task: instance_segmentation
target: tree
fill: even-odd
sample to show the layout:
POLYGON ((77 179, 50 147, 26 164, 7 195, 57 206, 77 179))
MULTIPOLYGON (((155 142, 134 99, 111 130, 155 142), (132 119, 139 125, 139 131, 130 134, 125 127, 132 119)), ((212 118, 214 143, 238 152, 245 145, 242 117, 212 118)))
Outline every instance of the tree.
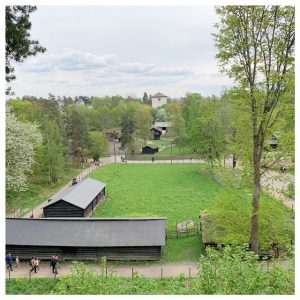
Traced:
POLYGON ((52 120, 45 120, 43 123, 43 131, 44 137, 43 142, 44 140, 42 151, 42 159, 43 159, 42 163, 46 172, 48 176, 48 184, 54 183, 63 175, 64 171, 64 157, 63 140, 61 135, 60 130, 56 122, 52 120))
POLYGON ((83 151, 87 144, 88 139, 88 135, 85 121, 81 119, 79 113, 71 106, 72 107, 68 107, 67 111, 66 120, 66 127, 67 137, 69 142, 69 146, 70 152, 74 159, 79 163, 83 157, 83 151))
POLYGON ((261 188, 261 161, 267 137, 278 120, 284 109, 285 103, 294 97, 294 55, 295 33, 295 8, 288 6, 228 6, 215 8, 220 20, 216 25, 218 32, 214 35, 218 52, 217 57, 219 61, 221 71, 226 73, 229 77, 234 79, 238 86, 233 91, 237 99, 237 104, 248 117, 250 123, 251 133, 247 137, 252 142, 252 160, 253 194, 251 224, 251 250, 258 253, 259 247, 259 227, 258 218, 261 188))
MULTIPOLYGON (((29 19, 30 14, 37 10, 36 6, 6 6, 6 64, 5 68, 6 72, 6 81, 9 82, 15 79, 16 77, 14 74, 14 68, 11 64, 12 61, 19 62, 23 62, 27 57, 31 56, 35 56, 38 52, 44 53, 46 50, 46 48, 42 47, 37 40, 31 40, 30 37, 31 23, 29 19)), ((10 87, 5 91, 8 95, 10 92, 10 87)))
POLYGON ((37 126, 30 123, 21 123, 12 112, 11 108, 7 107, 6 116, 6 191, 25 191, 27 188, 27 174, 31 172, 32 165, 35 161, 36 146, 41 144, 42 140, 42 136, 39 131, 37 126))
POLYGON ((134 103, 129 103, 126 108, 122 113, 121 118, 121 147, 123 148, 127 145, 132 144, 134 141, 134 135, 136 128, 135 118, 136 104, 134 103))
POLYGON ((224 127, 221 121, 221 116, 220 105, 217 101, 211 100, 206 100, 201 104, 200 109, 201 113, 199 113, 197 118, 195 118, 190 131, 190 143, 195 150, 200 156, 202 158, 209 162, 213 166, 216 159, 221 166, 221 158, 225 151, 225 134, 224 127))
POLYGON ((92 156, 95 161, 99 160, 99 158, 103 155, 107 153, 107 145, 108 147, 107 141, 104 135, 100 132, 90 132, 89 136, 91 145, 89 150, 89 154, 92 156))
POLYGON ((136 136, 141 139, 146 143, 146 140, 150 138, 151 136, 151 130, 150 132, 152 121, 151 108, 150 108, 146 106, 140 106, 135 113, 134 117, 136 126, 136 136))

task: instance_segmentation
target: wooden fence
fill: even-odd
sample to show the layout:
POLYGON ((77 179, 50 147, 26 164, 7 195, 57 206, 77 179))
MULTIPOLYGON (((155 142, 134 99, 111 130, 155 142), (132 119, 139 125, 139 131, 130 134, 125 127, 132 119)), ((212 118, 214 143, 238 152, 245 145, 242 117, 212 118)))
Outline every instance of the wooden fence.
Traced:
POLYGON ((167 230, 167 239, 172 239, 185 237, 199 235, 200 233, 200 223, 198 219, 192 219, 182 222, 177 222, 167 230))

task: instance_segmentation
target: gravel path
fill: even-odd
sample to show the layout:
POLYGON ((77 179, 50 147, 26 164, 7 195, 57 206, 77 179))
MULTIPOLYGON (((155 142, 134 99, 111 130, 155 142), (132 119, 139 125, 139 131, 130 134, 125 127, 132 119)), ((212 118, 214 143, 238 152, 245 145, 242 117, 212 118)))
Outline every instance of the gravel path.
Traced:
MULTIPOLYGON (((166 277, 177 277, 182 273, 186 276, 196 276, 199 270, 198 267, 198 263, 189 262, 183 263, 160 264, 158 265, 154 264, 148 265, 125 265, 123 264, 119 265, 113 264, 111 265, 108 261, 107 266, 107 270, 108 274, 112 273, 119 276, 126 277, 132 277, 132 272, 137 272, 141 275, 145 277, 151 277, 160 278, 161 276, 166 277)), ((29 277, 29 272, 30 268, 26 262, 21 262, 19 268, 13 268, 13 270, 10 274, 10 278, 23 277, 29 277)), ((32 278, 37 277, 53 277, 52 270, 48 262, 43 262, 40 264, 40 268, 37 273, 31 273, 32 278)), ((71 273, 71 262, 63 262, 62 266, 58 270, 59 276, 67 275, 71 273)), ((94 263, 88 263, 87 266, 91 269, 95 270, 96 274, 100 274, 101 268, 99 264, 94 263)), ((6 270, 6 278, 8 278, 9 274, 8 270, 6 270)))

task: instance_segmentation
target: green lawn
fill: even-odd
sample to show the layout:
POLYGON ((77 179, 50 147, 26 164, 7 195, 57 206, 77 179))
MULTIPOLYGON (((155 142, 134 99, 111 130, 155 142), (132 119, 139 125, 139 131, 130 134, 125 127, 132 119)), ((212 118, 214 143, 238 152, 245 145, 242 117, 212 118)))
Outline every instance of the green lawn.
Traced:
MULTIPOLYGON (((188 147, 183 147, 173 146, 172 149, 172 155, 179 155, 190 154, 194 154, 193 150, 188 147)), ((155 154, 157 156, 170 156, 171 154, 171 147, 169 146, 167 147, 161 151, 155 154)))
MULTIPOLYGON (((167 230, 174 230, 177 222, 181 222, 193 219, 198 221, 200 212, 203 210, 215 209, 217 199, 224 197, 225 193, 224 188, 219 185, 206 170, 206 166, 202 164, 111 164, 95 171, 91 177, 107 183, 107 196, 106 201, 97 208, 92 217, 137 217, 158 216, 167 218, 167 230)), ((197 261, 201 253, 203 253, 203 246, 198 236, 192 236, 176 239, 167 239, 162 261, 164 263, 178 261, 197 261)), ((293 213, 280 202, 266 195, 262 195, 261 201, 262 206, 266 210, 271 207, 270 215, 275 214, 289 222, 293 219, 293 213)), ((249 213, 251 209, 251 200, 252 196, 251 191, 240 189, 231 189, 231 191, 241 202, 241 203, 249 213)), ((276 215, 271 217, 276 219, 276 215)))
POLYGON ((94 213, 94 217, 153 216, 167 217, 167 228, 173 229, 176 223, 192 219, 197 219, 201 210, 213 207, 215 198, 222 189, 213 179, 199 171, 203 166, 196 164, 157 165, 147 164, 115 164, 99 169, 93 173, 91 177, 107 183, 107 200, 94 213))
MULTIPOLYGON (((106 166, 92 173, 92 177, 107 183, 107 199, 102 205, 98 207, 92 217, 97 217, 158 216, 167 218, 167 228, 174 230, 177 222, 193 219, 198 222, 199 212, 206 208, 210 208, 214 206, 214 199, 221 190, 220 186, 210 177, 199 172, 201 165, 175 164, 177 165, 151 165, 118 164, 106 166)), ((199 236, 192 236, 176 239, 167 239, 164 251, 162 262, 187 261, 197 261, 203 249, 199 236)))

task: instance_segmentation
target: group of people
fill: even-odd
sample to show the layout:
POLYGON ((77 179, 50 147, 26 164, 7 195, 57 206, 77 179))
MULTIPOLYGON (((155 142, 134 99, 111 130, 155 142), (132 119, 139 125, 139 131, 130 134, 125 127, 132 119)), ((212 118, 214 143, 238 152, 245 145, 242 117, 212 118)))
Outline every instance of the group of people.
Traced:
MULTIPOLYGON (((29 266, 31 267, 30 272, 30 274, 33 270, 36 274, 40 264, 40 259, 34 256, 32 256, 32 257, 29 261, 29 266)), ((52 273, 58 274, 57 269, 59 266, 59 258, 57 255, 53 255, 50 261, 50 265, 52 268, 52 273)), ((14 260, 10 252, 6 256, 6 265, 8 270, 13 271, 13 264, 14 260)), ((20 263, 19 257, 17 256, 16 255, 15 263, 17 268, 19 267, 20 263)))

